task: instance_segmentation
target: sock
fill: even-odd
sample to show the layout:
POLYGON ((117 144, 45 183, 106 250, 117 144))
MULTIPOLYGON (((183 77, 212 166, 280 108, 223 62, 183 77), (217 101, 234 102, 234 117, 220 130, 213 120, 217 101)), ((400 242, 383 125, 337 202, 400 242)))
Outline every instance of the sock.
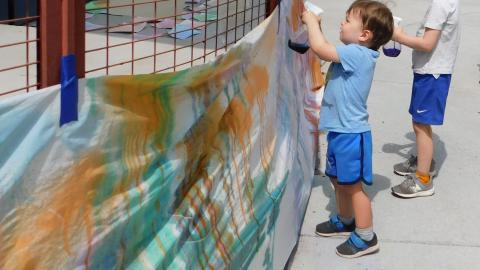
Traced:
POLYGON ((416 174, 416 176, 422 184, 427 185, 430 181, 430 176, 428 174, 424 174, 417 171, 416 174))
POLYGON ((348 217, 348 218, 340 216, 339 214, 338 216, 340 220, 343 224, 348 226, 349 225, 353 224, 354 220, 354 218, 352 217, 348 217))
POLYGON ((359 237, 365 241, 370 241, 372 240, 374 236, 373 228, 372 226, 367 228, 362 229, 360 228, 356 228, 355 231, 359 237))

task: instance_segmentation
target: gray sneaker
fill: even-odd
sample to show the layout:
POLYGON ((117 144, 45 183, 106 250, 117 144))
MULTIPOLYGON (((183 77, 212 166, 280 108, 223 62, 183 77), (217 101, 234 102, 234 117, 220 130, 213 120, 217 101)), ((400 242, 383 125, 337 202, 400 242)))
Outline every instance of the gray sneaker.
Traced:
POLYGON ((398 185, 391 188, 393 194, 403 198, 410 198, 419 197, 432 196, 434 193, 433 180, 430 180, 429 184, 425 185, 414 175, 406 175, 404 181, 398 185))
POLYGON ((356 232, 352 232, 347 240, 336 248, 336 253, 340 256, 346 258, 356 258, 365 255, 373 253, 379 250, 379 244, 375 233, 372 240, 368 241, 363 240, 358 236, 356 232))
MULTIPOLYGON (((399 163, 394 165, 394 173, 398 174, 399 175, 404 176, 416 173, 417 167, 417 156, 411 155, 405 162, 399 163)), ((432 159, 432 162, 430 168, 430 176, 433 177, 436 175, 435 164, 435 160, 432 159)))

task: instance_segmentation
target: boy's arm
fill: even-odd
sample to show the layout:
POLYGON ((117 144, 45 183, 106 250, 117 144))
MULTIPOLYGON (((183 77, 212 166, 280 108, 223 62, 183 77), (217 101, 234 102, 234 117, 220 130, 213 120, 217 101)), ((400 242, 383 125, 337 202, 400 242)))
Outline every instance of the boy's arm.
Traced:
POLYGON ((441 34, 441 30, 438 30, 429 28, 425 28, 425 34, 421 37, 411 36, 405 33, 402 28, 396 26, 392 39, 415 50, 429 53, 434 50, 437 44, 441 34))
POLYGON ((308 11, 304 11, 302 15, 302 21, 306 24, 308 32, 308 36, 310 47, 317 55, 320 59, 331 62, 340 62, 335 46, 334 46, 327 41, 322 33, 320 25, 321 21, 320 17, 316 16, 312 13, 308 11))

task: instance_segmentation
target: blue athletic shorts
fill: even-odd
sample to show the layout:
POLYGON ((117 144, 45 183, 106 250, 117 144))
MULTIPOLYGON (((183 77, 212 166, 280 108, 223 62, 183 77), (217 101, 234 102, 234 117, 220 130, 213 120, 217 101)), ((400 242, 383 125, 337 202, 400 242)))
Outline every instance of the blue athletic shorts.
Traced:
POLYGON ((436 79, 432 74, 418 74, 414 73, 411 101, 409 111, 412 116, 413 121, 417 123, 431 125, 442 125, 443 123, 447 98, 451 79, 451 74, 442 74, 436 79))
POLYGON ((330 177, 336 177, 338 183, 343 185, 354 184, 361 180, 367 185, 371 185, 373 180, 372 171, 372 142, 371 131, 361 133, 343 133, 329 132, 327 136, 328 145, 326 161, 326 169, 325 174, 330 177))

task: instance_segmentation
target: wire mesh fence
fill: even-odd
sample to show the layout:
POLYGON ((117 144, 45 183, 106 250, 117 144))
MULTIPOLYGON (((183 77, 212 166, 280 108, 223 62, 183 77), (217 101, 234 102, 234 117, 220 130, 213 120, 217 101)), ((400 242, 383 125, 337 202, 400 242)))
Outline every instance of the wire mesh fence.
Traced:
POLYGON ((8 0, 0 2, 0 94, 6 95, 38 89, 39 84, 37 77, 37 70, 39 63, 37 56, 37 47, 40 41, 36 29, 39 20, 39 16, 37 12, 37 2, 29 0, 19 1, 8 0))
POLYGON ((98 0, 94 1, 70 0, 5 0, 0 5, 0 92, 0 96, 26 92, 59 83, 61 56, 72 53, 77 56, 79 77, 87 76, 140 74, 176 71, 206 62, 224 52, 264 20, 272 8, 272 0, 98 0))

